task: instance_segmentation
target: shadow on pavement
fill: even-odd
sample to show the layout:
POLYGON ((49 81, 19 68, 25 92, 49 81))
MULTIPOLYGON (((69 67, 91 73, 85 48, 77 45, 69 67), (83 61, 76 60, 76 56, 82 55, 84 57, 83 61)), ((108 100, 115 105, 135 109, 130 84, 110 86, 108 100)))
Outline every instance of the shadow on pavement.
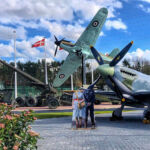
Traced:
POLYGON ((123 116, 123 120, 119 121, 110 121, 111 114, 110 114, 106 116, 100 116, 102 115, 96 116, 96 123, 97 127, 101 126, 110 127, 119 128, 123 128, 127 129, 125 128, 138 130, 137 129, 141 130, 139 129, 144 130, 150 130, 150 124, 143 124, 142 119, 143 121, 143 118, 141 114, 136 114, 138 115, 130 113, 128 114, 127 114, 123 116))

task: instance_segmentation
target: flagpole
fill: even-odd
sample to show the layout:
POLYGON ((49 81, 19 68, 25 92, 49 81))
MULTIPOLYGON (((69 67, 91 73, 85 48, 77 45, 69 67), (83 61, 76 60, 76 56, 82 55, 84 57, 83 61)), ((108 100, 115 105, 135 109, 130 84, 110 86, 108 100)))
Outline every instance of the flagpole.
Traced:
POLYGON ((71 75, 71 88, 72 92, 74 88, 73 85, 73 75, 71 75))
POLYGON ((86 64, 84 56, 83 59, 83 85, 86 85, 86 64))
MULTIPOLYGON (((14 57, 15 69, 17 67, 16 60, 16 31, 15 30, 13 31, 14 35, 14 57)), ((15 84, 14 82, 15 86, 15 100, 17 97, 17 72, 15 72, 15 84)))
POLYGON ((91 64, 91 68, 92 80, 92 84, 94 82, 94 78, 93 71, 93 58, 91 64))
POLYGON ((48 82, 47 72, 47 68, 46 55, 46 41, 44 44, 45 57, 45 83, 47 86, 48 82))

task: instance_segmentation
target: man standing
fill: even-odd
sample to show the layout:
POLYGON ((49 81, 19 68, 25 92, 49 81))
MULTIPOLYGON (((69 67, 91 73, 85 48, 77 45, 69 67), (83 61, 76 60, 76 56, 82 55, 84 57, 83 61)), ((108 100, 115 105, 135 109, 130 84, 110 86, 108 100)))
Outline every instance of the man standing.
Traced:
POLYGON ((87 89, 85 89, 83 93, 86 105, 86 116, 85 123, 85 127, 87 127, 88 118, 88 114, 90 110, 91 124, 92 122, 92 129, 96 128, 95 127, 95 123, 94 112, 94 106, 95 98, 94 89, 93 91, 94 86, 99 80, 101 77, 100 75, 95 81, 94 83, 90 85, 87 89))

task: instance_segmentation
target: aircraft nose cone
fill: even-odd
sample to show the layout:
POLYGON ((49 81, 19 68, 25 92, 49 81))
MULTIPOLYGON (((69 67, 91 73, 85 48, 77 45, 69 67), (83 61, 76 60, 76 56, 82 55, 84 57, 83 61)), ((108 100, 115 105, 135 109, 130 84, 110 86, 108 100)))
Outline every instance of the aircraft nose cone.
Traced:
POLYGON ((60 45, 60 41, 55 41, 55 44, 59 46, 60 45))
POLYGON ((105 65, 100 65, 98 68, 100 72, 100 74, 102 74, 104 76, 109 76, 107 75, 112 76, 114 75, 114 67, 111 67, 107 64, 103 64, 105 65))

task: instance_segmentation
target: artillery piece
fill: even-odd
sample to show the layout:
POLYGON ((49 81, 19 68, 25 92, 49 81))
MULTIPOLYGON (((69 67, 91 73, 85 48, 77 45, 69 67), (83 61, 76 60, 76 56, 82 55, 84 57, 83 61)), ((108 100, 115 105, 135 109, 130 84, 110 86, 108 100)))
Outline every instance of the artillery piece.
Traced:
POLYGON ((39 80, 33 77, 27 73, 26 73, 15 67, 9 64, 2 60, 0 60, 0 64, 1 63, 11 69, 24 77, 29 80, 31 85, 39 88, 43 90, 42 91, 39 96, 35 97, 37 98, 27 97, 29 96, 21 97, 17 97, 17 98, 13 100, 9 100, 11 99, 13 89, 7 89, 1 90, 1 95, 0 101, 7 102, 5 103, 11 104, 15 104, 15 102, 17 102, 19 106, 24 106, 26 105, 30 107, 36 106, 47 105, 50 107, 48 108, 56 108, 59 104, 59 102, 57 98, 55 97, 57 90, 53 88, 50 84, 47 85, 39 80))

